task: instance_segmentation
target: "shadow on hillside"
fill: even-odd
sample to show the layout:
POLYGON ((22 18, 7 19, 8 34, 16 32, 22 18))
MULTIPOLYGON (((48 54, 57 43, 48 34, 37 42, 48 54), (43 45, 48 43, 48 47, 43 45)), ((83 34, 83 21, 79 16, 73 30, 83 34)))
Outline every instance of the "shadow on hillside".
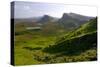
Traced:
POLYGON ((55 57, 66 56, 75 56, 80 55, 80 54, 85 52, 90 49, 97 50, 97 47, 92 47, 94 48, 90 48, 82 50, 69 50, 63 51, 59 52, 61 51, 57 52, 45 51, 43 49, 43 52, 51 54, 55 54, 55 57))
POLYGON ((82 53, 83 52, 84 52, 89 49, 97 49, 97 33, 96 32, 94 33, 85 35, 80 37, 74 38, 70 40, 67 40, 57 44, 58 45, 49 46, 43 49, 43 53, 44 52, 52 54, 65 55, 72 55, 70 56, 74 55, 78 55, 82 53))
POLYGON ((31 51, 35 50, 39 50, 43 48, 39 47, 34 48, 30 47, 23 47, 23 49, 26 49, 31 51))

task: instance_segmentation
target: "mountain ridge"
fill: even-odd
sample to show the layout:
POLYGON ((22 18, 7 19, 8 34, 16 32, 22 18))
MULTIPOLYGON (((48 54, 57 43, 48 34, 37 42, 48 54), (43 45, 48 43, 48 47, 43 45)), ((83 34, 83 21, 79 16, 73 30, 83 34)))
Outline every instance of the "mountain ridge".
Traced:
POLYGON ((85 23, 91 19, 95 18, 94 17, 84 16, 79 14, 71 13, 64 13, 62 17, 58 20, 58 23, 64 27, 65 28, 71 28, 69 29, 73 28, 71 29, 76 28, 85 23))

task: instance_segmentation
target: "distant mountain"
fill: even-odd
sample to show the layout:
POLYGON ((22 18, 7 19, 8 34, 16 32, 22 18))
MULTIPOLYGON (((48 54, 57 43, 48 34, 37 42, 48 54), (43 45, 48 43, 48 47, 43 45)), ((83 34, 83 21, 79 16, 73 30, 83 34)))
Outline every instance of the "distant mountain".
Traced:
POLYGON ((90 21, 88 20, 95 18, 93 17, 83 16, 83 15, 72 13, 64 13, 61 19, 58 20, 59 24, 63 26, 63 27, 69 29, 67 28, 72 29, 78 27, 83 24, 87 22, 85 21, 90 21))
POLYGON ((16 23, 21 22, 27 23, 31 25, 33 23, 35 23, 35 25, 40 25, 38 26, 44 25, 48 25, 50 23, 54 24, 55 25, 56 24, 60 27, 66 29, 68 31, 75 29, 81 25, 85 23, 91 19, 95 18, 93 17, 83 16, 83 15, 72 13, 64 13, 62 17, 60 19, 58 18, 47 15, 45 15, 38 17, 22 18, 14 18, 14 21, 15 23, 18 22, 16 23), (52 23, 52 22, 53 22, 54 23, 52 23))
POLYGON ((58 20, 58 18, 52 17, 48 15, 43 15, 45 16, 41 17, 41 19, 36 22, 40 23, 44 23, 42 24, 49 22, 54 22, 58 20))
POLYGON ((85 16, 78 14, 74 13, 70 13, 67 15, 71 16, 71 17, 81 21, 85 21, 83 20, 90 21, 88 20, 95 18, 93 17, 85 16))
MULTIPOLYGON (((54 22, 58 20, 58 18, 49 16, 50 15, 46 15, 37 17, 24 18, 14 18, 14 21, 17 22, 35 22, 43 24, 42 23, 50 22, 54 22)), ((12 19, 13 19, 13 18, 12 17, 12 19)))

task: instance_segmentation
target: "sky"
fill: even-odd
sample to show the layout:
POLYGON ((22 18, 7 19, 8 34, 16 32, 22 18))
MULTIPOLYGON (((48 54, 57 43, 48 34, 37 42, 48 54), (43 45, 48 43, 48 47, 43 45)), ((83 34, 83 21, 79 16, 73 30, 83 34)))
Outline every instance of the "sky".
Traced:
POLYGON ((59 4, 45 3, 31 2, 17 1, 15 1, 14 10, 14 18, 24 18, 37 17, 45 15, 49 15, 55 17, 60 17, 58 18, 62 17, 63 13, 75 13, 87 16, 92 16, 93 17, 97 16, 97 8, 92 6, 93 7, 88 6, 76 5, 71 5, 59 4))

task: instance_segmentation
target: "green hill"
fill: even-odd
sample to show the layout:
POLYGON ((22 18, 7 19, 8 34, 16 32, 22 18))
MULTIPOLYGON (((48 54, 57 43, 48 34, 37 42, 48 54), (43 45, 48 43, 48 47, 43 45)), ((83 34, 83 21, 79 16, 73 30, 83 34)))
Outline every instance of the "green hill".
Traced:
POLYGON ((43 50, 45 52, 51 54, 59 54, 61 58, 62 57, 64 56, 64 55, 70 59, 70 57, 72 61, 74 59, 75 61, 84 61, 94 60, 98 59, 97 58, 96 54, 97 55, 96 51, 97 53, 97 18, 93 19, 92 19, 85 24, 81 26, 75 30, 72 31, 68 33, 62 37, 58 40, 57 41, 54 45, 50 46, 50 45, 43 50), (76 59, 74 58, 78 58, 81 57, 80 59, 81 60, 77 59, 75 60, 76 59), (93 54, 92 57, 89 55, 93 54), (84 54, 84 56, 81 55, 84 54), (86 55, 87 57, 87 58, 85 57, 86 55))
POLYGON ((98 31, 97 30, 97 18, 93 19, 92 19, 85 24, 80 26, 80 27, 68 33, 60 38, 59 39, 57 42, 58 43, 63 41, 69 39, 77 37, 91 33, 98 31))
POLYGON ((64 37, 69 38, 81 35, 89 33, 96 31, 97 31, 97 17, 96 19, 92 19, 85 24, 81 26, 79 27, 81 28, 78 28, 75 30, 68 33, 68 34, 64 37))

